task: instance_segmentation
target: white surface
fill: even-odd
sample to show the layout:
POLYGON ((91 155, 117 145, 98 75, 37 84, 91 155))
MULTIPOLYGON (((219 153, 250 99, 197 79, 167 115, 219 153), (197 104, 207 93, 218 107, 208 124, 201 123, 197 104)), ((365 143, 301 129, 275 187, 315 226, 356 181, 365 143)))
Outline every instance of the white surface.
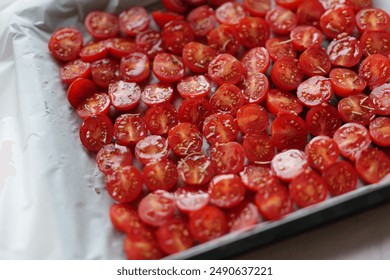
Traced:
MULTIPOLYGON (((87 12, 93 9, 105 9, 111 11, 117 11, 130 6, 131 1, 63 0, 1 0, 0 7, 0 210, 0 259, 119 259, 124 258, 122 250, 122 235, 113 230, 108 218, 108 209, 112 201, 103 189, 99 196, 94 189, 105 187, 102 178, 96 168, 93 156, 85 151, 80 144, 78 136, 79 119, 67 101, 65 91, 58 77, 58 66, 47 51, 47 42, 52 32, 60 26, 75 26, 83 30, 82 19, 87 12)), ((336 258, 353 258, 354 254, 363 258, 390 258, 389 255, 375 249, 378 245, 373 245, 369 250, 364 246, 355 245, 352 251, 340 250, 336 258)), ((389 10, 389 1, 374 1, 377 7, 380 2, 389 10)), ((380 242, 390 242, 390 237, 384 236, 380 242)), ((375 231, 371 223, 365 226, 375 231)), ((299 255, 291 253, 289 259, 299 255)))

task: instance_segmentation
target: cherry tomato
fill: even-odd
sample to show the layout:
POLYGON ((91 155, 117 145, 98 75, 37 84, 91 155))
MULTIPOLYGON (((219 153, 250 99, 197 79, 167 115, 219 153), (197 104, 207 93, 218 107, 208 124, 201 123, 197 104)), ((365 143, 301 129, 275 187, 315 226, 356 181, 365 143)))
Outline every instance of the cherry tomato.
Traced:
POLYGON ((79 78, 87 78, 91 75, 91 70, 90 63, 77 59, 70 62, 69 62, 60 68, 60 75, 62 82, 63 82, 69 85, 74 81, 79 78))
POLYGON ((148 14, 145 8, 143 7, 138 6, 134 6, 129 9, 124 11, 119 14, 119 27, 122 32, 129 36, 134 36, 139 32, 145 31, 149 27, 150 21, 148 14))
POLYGON ((100 150, 103 146, 112 142, 113 136, 113 126, 111 120, 107 116, 103 115, 97 115, 95 116, 88 117, 83 120, 80 129, 79 134, 81 142, 85 148, 91 151, 96 152, 100 150))
POLYGON ((162 3, 165 8, 169 11, 177 13, 182 14, 186 12, 188 8, 188 4, 183 0, 162 0, 162 3))
POLYGON ((206 98, 195 98, 191 99, 187 99, 183 100, 178 110, 178 118, 180 122, 187 122, 195 124, 200 130, 203 128, 203 124, 205 119, 212 114, 212 108, 209 102, 206 98))
POLYGON ((118 34, 119 30, 119 25, 117 16, 113 14, 101 11, 94 11, 89 13, 88 13, 85 19, 84 23, 87 30, 89 34, 91 34, 94 38, 99 40, 106 39, 114 37, 118 34))
POLYGON ((278 220, 290 213, 293 212, 293 204, 289 194, 287 188, 284 187, 278 184, 277 184, 270 187, 263 191, 258 192, 255 197, 255 203, 261 215, 267 220, 278 220))
POLYGON ((115 81, 119 80, 119 62, 115 60, 106 58, 101 60, 96 61, 91 64, 92 75, 92 79, 95 83, 97 85, 100 87, 107 89, 111 83, 115 82, 115 81))
POLYGON ((174 93, 174 89, 173 89, 172 85, 171 85, 167 83, 158 83, 156 84, 149 84, 144 87, 144 89, 141 94, 141 100, 149 107, 171 101, 173 97, 174 93))
POLYGON ((240 144, 236 142, 228 142, 226 143, 218 143, 210 149, 210 157, 214 170, 216 174, 236 174, 243 170, 244 166, 245 156, 244 148, 240 144))
POLYGON ((336 142, 331 138, 327 136, 317 136, 312 138, 305 148, 305 153, 307 156, 309 165, 313 168, 321 172, 323 172, 327 168, 337 161, 338 157, 339 159, 340 152, 336 142))
POLYGON ((244 17, 239 21, 237 30, 238 36, 242 45, 249 48, 261 47, 265 45, 266 41, 269 37, 270 33, 267 22, 263 19, 259 17, 244 17))
POLYGON ((207 35, 215 26, 217 22, 214 11, 210 6, 206 5, 202 5, 190 11, 186 18, 188 23, 190 24, 196 36, 202 37, 207 35))
POLYGON ((200 243, 204 243, 211 240, 222 236, 228 232, 227 218, 223 211, 218 208, 214 206, 209 205, 191 213, 189 223, 189 227, 191 235, 200 243))
POLYGON ((173 20, 183 20, 184 18, 184 16, 180 14, 174 12, 168 11, 163 11, 160 10, 156 11, 152 11, 151 14, 155 22, 161 30, 163 28, 165 24, 173 20))
POLYGON ((120 67, 120 72, 121 76, 125 81, 130 82, 141 82, 147 79, 150 73, 149 63, 149 59, 147 55, 143 53, 139 52, 135 52, 121 58, 120 67))
POLYGON ((159 247, 156 241, 152 239, 148 239, 141 237, 137 235, 128 235, 125 240, 124 246, 124 250, 128 259, 131 260, 154 260, 161 259, 164 255, 164 254, 159 247))
POLYGON ((321 76, 313 76, 300 84, 297 89, 297 97, 304 105, 308 107, 312 107, 326 103, 332 98, 333 94, 333 90, 332 85, 329 78, 325 78, 321 76))
POLYGON ((229 1, 223 4, 216 9, 215 13, 216 19, 217 19, 219 23, 233 26, 238 24, 242 18, 246 17, 246 12, 241 4, 239 3, 229 1))
POLYGON ((244 103, 244 98, 239 88, 233 84, 229 83, 223 83, 214 93, 210 98, 210 104, 212 108, 214 113, 228 113, 235 116, 238 110, 244 103))
POLYGON ((371 122, 369 126, 369 132, 373 142, 378 145, 384 147, 390 147, 390 118, 388 117, 378 117, 371 121, 371 122))
POLYGON ((121 203, 131 202, 137 199, 140 194, 141 195, 143 182, 141 173, 135 167, 131 166, 124 166, 126 167, 116 169, 111 173, 107 174, 105 178, 107 191, 110 196, 115 200, 121 203))
POLYGON ((380 54, 373 54, 373 55, 366 57, 360 64, 358 72, 360 77, 366 81, 368 86, 372 89, 376 87, 380 86, 386 83, 390 77, 390 59, 380 54))
POLYGON ((307 25, 299 25, 292 29, 290 33, 290 37, 292 40, 292 44, 295 49, 299 51, 304 51, 309 48, 314 47, 320 47, 322 43, 323 39, 323 36, 321 31, 315 27, 307 25))
POLYGON ((112 224, 116 230, 129 234, 133 234, 134 235, 143 230, 147 231, 146 229, 146 225, 139 219, 138 215, 137 210, 132 204, 128 203, 119 203, 113 204, 110 208, 109 213, 110 219, 112 224))
POLYGON ((363 126, 359 124, 355 123, 347 123, 340 127, 335 133, 333 137, 339 148, 341 155, 354 161, 360 152, 366 149, 371 143, 371 139, 368 130, 363 126))
POLYGON ((324 170, 322 177, 326 181, 329 191, 332 196, 336 196, 355 190, 357 187, 357 181, 358 179, 355 168, 347 161, 339 161, 324 170))
POLYGON ((195 34, 190 24, 183 20, 173 20, 164 25, 163 29, 161 33, 161 37, 168 51, 169 51, 175 54, 181 54, 185 45, 190 42, 194 41, 195 37, 195 34))
POLYGON ((245 153, 245 154, 249 161, 259 164, 269 163, 275 155, 275 146, 271 138, 267 133, 264 132, 259 134, 247 134, 244 136, 243 145, 242 143, 245 153))
POLYGON ((250 164, 250 165, 245 166, 244 170, 240 173, 241 179, 246 188, 251 191, 257 192, 264 188, 268 188, 278 184, 278 180, 274 171, 267 166, 258 165, 254 165, 250 164))
POLYGON ((79 78, 72 82, 68 89, 67 93, 67 97, 70 104, 75 108, 76 108, 86 99, 91 96, 98 91, 98 90, 95 84, 91 80, 84 78, 79 78))
POLYGON ((197 186, 184 186, 177 189, 174 194, 177 207, 184 213, 188 213, 196 211, 203 208, 208 204, 209 200, 209 196, 207 190, 201 187, 197 186))
POLYGON ((87 97, 85 100, 80 103, 76 109, 76 112, 80 118, 84 119, 88 117, 101 114, 106 116, 109 112, 110 107, 111 103, 110 98, 107 93, 96 93, 91 96, 87 97))
POLYGON ((138 205, 138 214, 141 220, 147 224, 154 227, 158 227, 163 225, 167 222, 173 218, 174 213, 176 209, 176 205, 172 195, 165 191, 160 190, 158 191, 152 192, 147 195, 142 199, 138 205))
POLYGON ((211 160, 205 155, 200 153, 195 153, 187 156, 179 161, 177 168, 178 173, 181 179, 186 185, 197 186, 201 186, 207 184, 211 179, 213 175, 213 168, 211 160))
POLYGON ((389 57, 390 53, 390 49, 389 45, 390 39, 390 33, 386 31, 366 31, 361 35, 360 40, 363 51, 363 55, 368 56, 374 54, 381 54, 381 55, 389 57))
POLYGON ((358 28, 360 32, 369 31, 386 31, 389 29, 390 25, 390 18, 387 12, 378 8, 364 8, 366 9, 361 9, 356 15, 356 23, 358 28))
POLYGON ((293 179, 299 175, 304 172, 304 171, 308 166, 308 161, 307 157, 305 153, 299 150, 295 149, 290 149, 276 155, 272 160, 271 167, 274 172, 279 179, 286 182, 290 182, 293 179))
POLYGON ((289 91, 297 89, 297 88, 303 80, 304 75, 300 67, 297 59, 283 57, 276 61, 275 62, 271 70, 270 76, 272 81, 276 87, 280 88, 280 89, 289 91))
POLYGON ((166 102, 154 106, 150 108, 146 111, 145 118, 145 123, 148 128, 152 134, 159 135, 163 135, 167 134, 170 129, 175 126, 178 122, 177 112, 174 106, 170 102, 166 102))
POLYGON ((270 56, 267 50, 263 47, 255 47, 246 52, 241 61, 243 65, 244 68, 248 74, 253 75, 260 73, 266 73, 269 67, 270 63, 270 56))
POLYGON ((252 229, 256 225, 259 220, 259 213, 255 204, 249 201, 245 200, 237 206, 228 210, 227 214, 229 229, 230 227, 230 232, 246 230, 252 229))
POLYGON ((53 56, 57 59, 63 61, 71 61, 77 58, 81 50, 83 42, 83 37, 80 31, 76 29, 72 28, 61 28, 54 32, 49 40, 48 47, 53 56))
POLYGON ((183 78, 185 74, 185 68, 183 62, 181 58, 173 54, 165 53, 160 53, 155 56, 153 64, 153 69, 152 67, 153 72, 158 79, 163 82, 176 82, 183 78))
POLYGON ((120 58, 125 56, 136 51, 138 51, 138 49, 137 45, 133 42, 127 39, 121 38, 115 37, 117 38, 112 38, 106 41, 107 47, 110 53, 114 56, 120 58))
POLYGON ((180 95, 184 98, 191 98, 206 97, 210 92, 212 84, 211 83, 208 78, 203 75, 196 75, 192 76, 186 77, 180 81, 177 85, 177 89, 180 95))
POLYGON ((266 75, 262 73, 257 73, 251 74, 247 72, 244 77, 244 79, 239 83, 239 87, 242 89, 242 93, 245 103, 253 103, 257 104, 263 101, 266 97, 270 87, 269 81, 266 75))
POLYGON ((255 134, 259 134, 264 131, 265 131, 269 123, 269 119, 267 111, 261 106, 256 104, 250 104, 242 106, 237 113, 237 123, 241 131, 246 134, 254 133, 255 134))
POLYGON ((248 11, 251 16, 262 17, 264 17, 266 14, 271 8, 271 1, 269 0, 244 0, 243 3, 244 8, 248 11))
POLYGON ((212 30, 208 33, 207 38, 208 45, 214 49, 218 52, 226 53, 231 54, 235 54, 238 50, 240 46, 239 38, 235 27, 222 24, 212 30))
POLYGON ((356 65, 360 60, 363 54, 360 42, 355 38, 351 36, 346 36, 332 40, 327 48, 327 52, 332 65, 336 66, 347 67, 352 67, 356 65))
POLYGON ((237 205, 244 200, 246 190, 239 176, 234 174, 224 174, 222 175, 218 175, 213 177, 209 184, 208 191, 210 198, 210 202, 216 206, 223 208, 231 208, 237 205))
POLYGON ((118 143, 125 146, 130 145, 134 145, 139 141, 147 136, 147 128, 143 119, 139 114, 122 114, 115 120, 114 129, 114 135, 118 143))
POLYGON ((350 34, 352 33, 356 25, 355 20, 355 15, 352 8, 348 6, 344 5, 338 5, 334 7, 326 10, 322 15, 320 19, 320 25, 323 32, 327 37, 332 39, 337 37, 338 35, 343 33, 350 34))
POLYGON ((208 67, 208 75, 216 84, 221 85, 225 83, 235 84, 239 82, 243 77, 244 69, 242 63, 233 56, 229 54, 220 54, 215 57, 210 63, 208 67))
POLYGON ((327 185, 324 179, 314 171, 310 169, 306 169, 303 173, 293 179, 292 180, 289 185, 289 192, 292 199, 298 206, 302 208, 322 202, 326 199, 328 194, 327 185))
POLYGON ((359 12, 361 9, 368 8, 372 7, 373 1, 374 0, 348 0, 348 5, 352 7, 354 9, 355 13, 359 12))
POLYGON ((272 114, 276 116, 282 113, 289 113, 298 114, 303 111, 303 107, 298 98, 294 95, 289 92, 276 89, 271 89, 268 93, 266 100, 267 108, 272 114))
POLYGON ((110 84, 108 89, 108 93, 110 97, 111 103, 115 108, 121 111, 128 111, 137 106, 140 100, 141 96, 141 89, 136 83, 132 83, 121 81, 117 81, 110 84))
POLYGON ((207 117, 204 122, 203 127, 203 134, 207 141, 210 145, 214 145, 217 143, 224 143, 234 141, 236 140, 239 130, 239 128, 236 121, 232 115, 225 113, 216 113, 218 114, 213 114, 207 117))
POLYGON ((152 162, 157 162, 163 160, 168 159, 170 153, 170 149, 169 149, 167 140, 161 136, 155 135, 150 135, 138 141, 135 147, 135 153, 136 157, 141 163, 145 165, 152 162))
POLYGON ((331 62, 327 53, 323 48, 319 48, 313 47, 315 48, 309 48, 302 53, 299 58, 299 64, 304 74, 310 77, 315 76, 324 76, 328 74, 331 69, 331 62))
POLYGON ((279 114, 274 120, 272 124, 271 129, 272 141, 278 150, 281 151, 287 149, 301 149, 305 146, 308 134, 308 130, 306 126, 305 121, 300 117, 296 115, 290 113, 286 114, 279 114))
POLYGON ((296 12, 298 20, 298 24, 303 25, 312 25, 316 27, 320 27, 320 19, 325 10, 321 3, 317 0, 306 0, 301 2, 301 3, 298 7, 296 12))
POLYGON ((267 22, 271 30, 277 34, 282 35, 289 34, 289 33, 297 24, 297 18, 296 14, 292 12, 292 11, 281 6, 276 6, 276 7, 267 12, 265 19, 267 22))
POLYGON ((390 115, 390 84, 387 83, 383 85, 378 87, 377 87, 370 93, 369 97, 372 101, 374 105, 375 109, 375 113, 379 115, 390 115))
POLYGON ((177 155, 182 157, 189 155, 193 153, 197 153, 201 151, 203 139, 201 133, 196 126, 187 122, 183 122, 185 123, 180 123, 171 128, 168 133, 168 143, 173 152, 177 155))
POLYGON ((165 50, 166 49, 161 37, 161 34, 154 30, 151 29, 144 31, 137 34, 135 39, 135 43, 136 43, 138 48, 147 54, 150 59, 153 59, 156 55, 156 54, 164 52, 165 50))
POLYGON ((178 173, 176 165, 171 161, 167 159, 161 159, 158 161, 152 161, 148 163, 144 166, 142 174, 143 174, 143 181, 146 186, 150 191, 154 191, 161 190, 167 191, 171 189, 176 185, 178 177, 178 173))
POLYGON ((362 78, 359 77, 357 73, 352 70, 348 69, 340 68, 333 68, 329 74, 329 77, 332 84, 332 87, 337 95, 341 97, 345 97, 362 92, 366 86, 366 81, 362 78))
POLYGON ((285 39, 276 37, 275 38, 271 38, 266 41, 265 46, 270 56, 273 61, 277 61, 279 59, 286 57, 292 58, 296 58, 297 54, 295 50, 292 45, 291 41, 289 39, 285 39))
POLYGON ((183 49, 182 55, 185 66, 189 68, 192 72, 197 73, 203 73, 207 72, 208 66, 211 60, 217 55, 217 51, 210 47, 197 42, 190 42, 185 45, 183 49))
POLYGON ((370 122, 375 117, 374 106, 373 102, 364 94, 357 94, 341 99, 338 104, 338 110, 340 114, 341 119, 345 122, 353 122, 361 124, 366 127, 370 122))
POLYGON ((332 137, 337 129, 341 126, 341 119, 338 110, 332 106, 327 104, 323 104, 314 107, 310 109, 307 113, 305 121, 306 121, 306 125, 309 131, 312 135, 317 136, 322 135, 332 137))
POLYGON ((369 184, 373 184, 378 182, 388 174, 390 173, 390 159, 385 153, 381 151, 376 148, 369 148, 362 151, 357 158, 355 164, 356 169, 359 175, 359 177, 369 184))
POLYGON ((133 157, 129 148, 125 146, 123 146, 116 144, 107 144, 101 148, 98 152, 96 156, 96 160, 97 166, 101 172, 105 174, 109 174, 120 168, 126 167, 131 165, 133 157))
POLYGON ((83 47, 80 52, 79 55, 82 61, 87 62, 92 62, 103 59, 107 57, 109 51, 107 46, 107 42, 103 41, 100 41, 96 42, 91 42, 83 47))

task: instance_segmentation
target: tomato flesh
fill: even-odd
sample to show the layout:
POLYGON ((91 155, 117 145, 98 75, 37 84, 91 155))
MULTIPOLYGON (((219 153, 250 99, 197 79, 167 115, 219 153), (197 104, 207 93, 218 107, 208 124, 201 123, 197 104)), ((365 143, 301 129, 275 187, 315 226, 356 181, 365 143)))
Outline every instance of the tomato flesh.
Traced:
POLYGON ((84 147, 93 152, 97 152, 105 145, 111 143, 113 136, 113 126, 111 120, 107 116, 103 115, 96 115, 89 117, 85 118, 82 124, 81 123, 79 134, 81 142, 84 146, 84 147))
POLYGON ((81 50, 83 42, 83 37, 80 31, 76 29, 72 28, 62 28, 53 33, 49 41, 48 46, 49 50, 56 59, 63 61, 71 61, 77 58, 81 50))
POLYGON ((336 196, 355 190, 357 187, 357 183, 358 177, 354 167, 350 163, 346 161, 338 161, 326 169, 324 171, 322 176, 326 182, 330 193, 332 196, 336 196))
POLYGON ((278 220, 285 216, 293 211, 293 204, 287 189, 279 184, 277 184, 264 190, 257 193, 255 197, 255 203, 261 215, 267 220, 278 220))
POLYGON ((307 156, 309 165, 313 168, 321 172, 322 172, 328 167, 335 163, 339 157, 340 153, 339 149, 336 142, 331 138, 327 136, 316 136, 306 145, 305 149, 305 153, 307 156))
POLYGON ((273 170, 278 178, 283 181, 289 182, 296 177, 302 173, 308 166, 308 162, 307 157, 305 153, 299 150, 294 149, 290 149, 276 155, 272 160, 271 165, 272 170, 273 170))
POLYGON ((375 148, 368 148, 360 153, 355 163, 355 166, 360 178, 362 178, 366 182, 370 184, 377 183, 383 178, 390 173, 390 158, 383 152, 375 148))

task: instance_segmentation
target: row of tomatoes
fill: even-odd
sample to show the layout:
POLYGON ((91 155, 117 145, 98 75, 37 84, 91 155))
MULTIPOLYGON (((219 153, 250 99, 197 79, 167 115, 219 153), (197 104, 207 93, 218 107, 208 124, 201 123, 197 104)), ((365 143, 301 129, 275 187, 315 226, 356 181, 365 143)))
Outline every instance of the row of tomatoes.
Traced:
POLYGON ((60 77, 68 85, 67 98, 83 121, 80 128, 80 140, 87 149, 96 153, 97 166, 105 176, 107 193, 117 202, 110 208, 110 217, 115 228, 126 233, 125 250, 129 259, 154 259, 178 252, 219 237, 231 231, 249 229, 261 220, 276 220, 297 209, 318 203, 329 197, 343 194, 357 188, 359 178, 368 184, 379 182, 390 172, 390 161, 387 149, 390 145, 390 85, 386 83, 390 75, 389 16, 385 11, 371 7, 371 1, 349 0, 340 5, 338 0, 277 0, 273 9, 269 0, 244 0, 242 4, 231 1, 210 1, 210 6, 203 0, 162 0, 165 10, 152 11, 152 18, 161 31, 150 29, 151 18, 143 7, 133 7, 116 15, 100 11, 90 12, 85 19, 85 27, 94 40, 84 45, 81 32, 73 28, 61 28, 50 37, 49 50, 61 63, 60 77), (327 39, 332 40, 326 48, 322 47, 327 39))

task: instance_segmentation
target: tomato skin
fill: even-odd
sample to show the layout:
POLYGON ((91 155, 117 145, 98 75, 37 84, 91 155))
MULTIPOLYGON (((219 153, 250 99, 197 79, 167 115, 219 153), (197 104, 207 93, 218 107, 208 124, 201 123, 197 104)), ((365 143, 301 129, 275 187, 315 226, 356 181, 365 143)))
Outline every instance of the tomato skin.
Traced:
POLYGON ((224 83, 216 90, 209 100, 214 113, 228 113, 235 116, 239 108, 241 108, 244 103, 244 98, 239 88, 233 84, 229 83, 224 83))
POLYGON ((390 53, 390 49, 388 46, 390 39, 390 32, 384 31, 366 31, 361 35, 360 40, 362 47, 364 56, 368 56, 374 54, 381 54, 381 55, 389 57, 390 53))
POLYGON ((143 7, 138 6, 134 6, 129 9, 124 11, 119 14, 119 27, 121 31, 125 34, 129 36, 134 36, 139 32, 145 31, 149 27, 150 21, 148 14, 145 8, 143 7))
POLYGON ((197 153, 201 151, 203 139, 201 133, 195 125, 187 122, 183 123, 180 123, 171 128, 168 133, 168 143, 173 152, 178 156, 183 157, 189 155, 193 153, 197 153))
POLYGON ((259 163, 257 164, 269 163, 273 158, 275 154, 275 146, 271 138, 267 133, 264 132, 259 134, 245 134, 243 142, 243 146, 246 156, 250 162, 259 163))
POLYGON ((269 37, 270 33, 267 22, 263 19, 259 17, 244 17, 239 21, 238 26, 238 31, 237 29, 238 36, 242 45, 248 48, 263 47, 266 41, 269 37))
POLYGON ((131 166, 133 157, 129 148, 116 144, 107 144, 101 148, 98 152, 96 156, 96 161, 98 169, 104 174, 109 174, 122 167, 131 166))
POLYGON ((178 122, 177 112, 175 108, 172 104, 168 102, 163 102, 165 103, 158 104, 148 109, 147 110, 145 116, 145 124, 152 134, 157 135, 163 135, 167 134, 170 129, 175 126, 178 122))
POLYGON ((198 242, 203 243, 220 237, 228 232, 227 218, 223 211, 217 207, 210 205, 208 205, 199 210, 192 212, 190 216, 189 225, 190 233, 198 242))
POLYGON ((167 254, 173 254, 185 250, 189 248, 194 244, 194 240, 191 235, 189 231, 188 224, 182 219, 177 218, 166 223, 158 228, 156 232, 157 241, 163 251, 167 254))
POLYGON ((180 122, 189 122, 195 124, 201 131, 205 119, 212 114, 212 108, 209 102, 206 98, 196 98, 192 99, 185 99, 181 104, 178 110, 178 118, 180 122))
POLYGON ((308 166, 308 162, 306 154, 300 150, 294 149, 290 149, 276 155, 272 160, 271 167, 276 176, 281 180, 285 182, 289 182, 296 177, 302 173, 308 166))
POLYGON ((210 47, 200 43, 196 42, 190 42, 185 45, 183 49, 182 56, 183 62, 192 72, 197 73, 203 73, 207 72, 208 66, 212 59, 217 55, 217 51, 210 47))
POLYGON ((313 76, 300 84, 297 89, 297 97, 304 105, 308 107, 312 107, 326 103, 332 98, 333 94, 333 89, 330 80, 321 76, 313 76))
POLYGON ((278 184, 278 180, 273 170, 267 166, 250 164, 245 166, 244 170, 240 173, 241 179, 246 188, 251 191, 256 192, 260 191, 261 189, 270 187, 274 185, 278 184))
POLYGON ((207 205, 209 201, 209 197, 207 189, 197 186, 184 186, 178 188, 174 193, 176 204, 180 211, 189 214, 193 212, 201 209, 207 205))
POLYGON ((312 138, 305 148, 305 153, 307 156, 309 165, 313 168, 321 172, 323 172, 327 168, 336 162, 339 157, 340 153, 339 149, 336 142, 331 138, 327 136, 317 136, 312 138))
POLYGON ((356 26, 355 19, 355 15, 352 8, 348 6, 344 5, 338 5, 329 9, 321 16, 320 21, 320 25, 323 32, 327 37, 332 39, 336 38, 340 34, 344 33, 351 34, 356 26))
POLYGON ((138 214, 141 220, 145 223, 153 227, 158 227, 163 225, 167 222, 173 218, 174 212, 176 209, 176 205, 172 195, 168 192, 160 190, 148 194, 142 199, 138 205, 138 214))
POLYGON ((281 6, 276 6, 276 7, 267 12, 265 19, 267 22, 271 30, 277 34, 281 35, 285 35, 289 33, 297 24, 297 19, 296 15, 292 11, 281 6))
POLYGON ((203 124, 203 134, 207 141, 210 145, 214 145, 217 143, 225 143, 230 142, 236 140, 239 132, 239 128, 236 121, 232 115, 225 113, 219 113, 210 115, 206 118, 203 124))
POLYGON ((390 77, 390 59, 380 54, 373 54, 373 55, 366 57, 361 63, 358 70, 359 76, 365 80, 370 88, 373 89, 382 85, 385 84, 390 77))
POLYGON ((276 87, 283 90, 290 91, 295 90, 300 85, 303 80, 304 76, 297 59, 284 57, 277 60, 274 64, 271 70, 270 76, 272 81, 276 87))
POLYGON ((92 116, 101 114, 106 116, 109 112, 110 107, 111 103, 109 96, 105 93, 96 93, 91 96, 87 97, 84 101, 82 101, 76 109, 76 112, 80 118, 84 119, 88 117, 92 117, 92 116))
POLYGON ((298 114, 303 111, 303 107, 301 103, 297 97, 290 92, 284 91, 274 88, 269 91, 266 100, 267 110, 277 117, 278 114, 287 113, 298 114))
POLYGON ((390 17, 387 12, 381 9, 377 8, 364 8, 366 9, 362 9, 356 14, 356 18, 357 28, 358 28, 360 32, 369 31, 386 31, 389 29, 390 25, 390 17))
POLYGON ((225 53, 226 54, 220 54, 215 57, 210 63, 208 67, 208 76, 219 86, 225 83, 235 84, 239 82, 243 77, 244 69, 242 63, 233 56, 225 53))
POLYGON ((360 77, 359 77, 357 73, 352 70, 348 69, 340 68, 334 68, 329 72, 329 77, 332 84, 332 87, 337 95, 341 97, 345 97, 363 92, 363 91, 366 86, 366 81, 360 77))
POLYGON ((302 208, 319 203, 323 201, 327 198, 328 191, 327 190, 327 185, 324 179, 314 171, 310 169, 306 169, 305 171, 291 181, 289 185, 289 192, 292 199, 298 206, 302 208))
POLYGON ((374 106, 373 102, 364 94, 358 94, 343 98, 339 101, 338 106, 338 110, 340 114, 341 119, 345 122, 353 122, 358 123, 364 126, 369 125, 370 121, 375 117, 374 106))
POLYGON ((80 31, 76 29, 72 28, 61 28, 54 32, 49 40, 48 46, 49 50, 54 57, 59 60, 64 61, 72 61, 78 57, 82 47, 83 41, 83 37, 80 31))
POLYGON ((304 74, 310 77, 319 75, 320 76, 324 76, 328 74, 331 69, 331 62, 327 53, 323 48, 319 48, 313 47, 315 48, 309 48, 302 53, 299 58, 299 64, 304 74))
POLYGON ((225 143, 218 143, 214 146, 211 147, 210 152, 210 157, 215 173, 219 175, 222 174, 236 174, 243 170, 244 166, 245 156, 244 148, 239 143, 235 142, 229 142, 225 143))
POLYGON ((355 164, 356 169, 359 177, 369 184, 373 184, 378 182, 388 174, 390 173, 390 159, 385 153, 381 151, 376 148, 369 148, 362 151, 357 158, 355 164))
POLYGON ((195 34, 190 24, 183 20, 173 20, 164 25, 163 29, 161 33, 161 37, 165 46, 166 46, 167 50, 175 54, 181 54, 185 45, 190 42, 194 41, 195 37, 195 34))
POLYGON ((255 204, 247 200, 245 200, 237 206, 228 210, 227 215, 230 232, 248 230, 252 229, 259 221, 259 213, 255 204))
POLYGON ((102 40, 114 37, 118 34, 119 30, 119 25, 117 16, 113 14, 105 12, 99 11, 94 11, 87 14, 85 18, 84 24, 89 34, 91 34, 95 39, 102 40))
POLYGON ((145 165, 149 163, 168 159, 170 153, 170 149, 169 149, 167 140, 161 136, 155 135, 150 135, 139 141, 137 143, 135 147, 135 153, 136 157, 141 163, 145 165))
POLYGON ((337 38, 330 42, 329 46, 327 48, 327 52, 332 65, 342 67, 352 67, 356 65, 360 60, 362 56, 363 52, 360 42, 354 37, 350 36, 345 36, 341 38, 337 38))
POLYGON ((124 250, 128 259, 131 260, 155 260, 160 259, 165 256, 159 247, 156 241, 135 235, 132 234, 127 236, 124 243, 124 250))
POLYGON ((383 85, 378 87, 377 87, 370 93, 369 97, 372 101, 374 105, 375 109, 375 113, 379 115, 390 115, 390 85, 387 83, 383 85))
POLYGON ((165 82, 176 82, 183 78, 185 74, 185 68, 183 62, 181 58, 175 55, 167 53, 160 53, 155 56, 152 69, 154 74, 160 81, 165 82))
POLYGON ((60 75, 62 82, 69 85, 74 81, 79 78, 87 78, 90 76, 91 72, 90 64, 81 60, 77 59, 68 63, 60 68, 60 75))
POLYGON ((114 129, 114 135, 116 139, 118 144, 127 146, 128 145, 134 145, 140 140, 147 136, 147 128, 143 119, 137 114, 122 114, 115 120, 114 129))
POLYGON ((217 22, 214 11, 210 6, 206 5, 202 5, 195 8, 191 11, 188 14, 186 19, 187 21, 191 26, 196 36, 201 37, 206 36, 215 26, 217 22))
POLYGON ((371 121, 371 122, 369 126, 369 131, 372 141, 376 144, 383 147, 390 147, 390 118, 388 117, 378 117, 371 121))
POLYGON ((141 82, 145 80, 149 77, 150 72, 149 59, 147 55, 143 53, 139 52, 134 52, 121 58, 120 65, 120 72, 121 76, 125 81, 130 82, 141 82))
POLYGON ((207 184, 211 180, 213 175, 214 175, 212 163, 210 159, 205 155, 201 153, 195 153, 187 156, 179 161, 177 168, 178 173, 181 179, 186 185, 193 186, 201 186, 207 184))
POLYGON ((326 181, 329 191, 332 196, 336 196, 355 190, 357 187, 357 183, 358 177, 355 169, 349 162, 345 161, 339 161, 324 170, 322 177, 326 181))
POLYGON ((97 152, 105 145, 111 143, 113 136, 113 126, 111 120, 107 116, 103 115, 97 115, 95 116, 88 117, 84 119, 82 125, 81 123, 79 134, 81 142, 85 148, 93 152, 97 152))
POLYGON ((176 165, 171 161, 167 159, 163 159, 158 161, 152 161, 148 163, 144 166, 142 174, 144 183, 150 191, 154 191, 161 190, 167 191, 173 188, 176 184, 178 177, 178 173, 176 169, 176 165))
POLYGON ((293 211, 293 204, 287 189, 279 184, 277 184, 257 193, 255 197, 255 203, 261 215, 267 220, 278 220, 285 216, 293 211))
POLYGON ((162 0, 162 5, 169 11, 177 13, 182 14, 186 12, 188 8, 188 4, 183 0, 162 0))
POLYGON ((76 108, 86 99, 94 94, 98 90, 96 85, 91 80, 84 78, 79 78, 72 82, 68 88, 67 95, 68 100, 71 105, 75 108, 76 108))
POLYGON ((128 111, 137 106, 140 100, 141 96, 141 89, 136 83, 132 83, 121 81, 117 81, 110 84, 108 89, 108 93, 112 104, 115 108, 121 111, 128 111))
POLYGON ((310 133, 315 136, 319 136, 322 135, 332 137, 337 130, 341 125, 341 119, 339 113, 337 109, 330 105, 325 103, 326 104, 319 105, 311 108, 308 112, 305 119, 306 125, 310 133))

